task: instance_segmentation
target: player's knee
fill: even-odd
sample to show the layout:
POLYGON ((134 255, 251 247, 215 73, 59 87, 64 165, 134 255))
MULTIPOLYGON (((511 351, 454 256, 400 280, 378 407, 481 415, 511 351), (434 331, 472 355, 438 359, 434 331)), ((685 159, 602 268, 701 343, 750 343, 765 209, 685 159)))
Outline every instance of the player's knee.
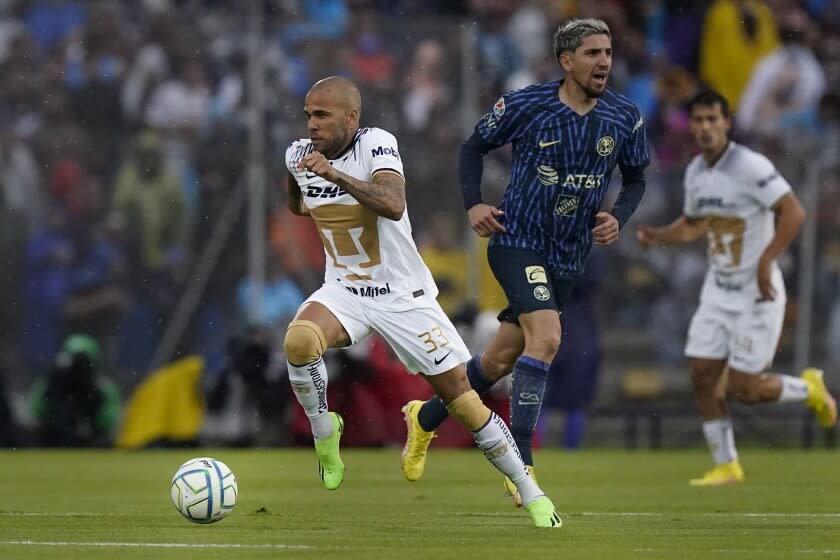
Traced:
POLYGON ((561 334, 558 328, 556 331, 551 330, 539 333, 526 342, 526 353, 539 358, 548 363, 552 361, 559 348, 561 340, 561 334))
POLYGON ((719 380, 721 372, 715 369, 699 367, 695 367, 691 369, 691 378, 694 388, 698 390, 713 390, 716 386, 719 380))
POLYGON ((761 388, 757 376, 744 380, 738 380, 730 379, 727 389, 727 396, 733 398, 739 402, 747 405, 756 404, 762 402, 761 388))
POLYGON ((288 361, 294 365, 302 365, 311 363, 319 359, 327 347, 326 339, 321 328, 314 322, 302 320, 296 320, 289 323, 284 341, 284 350, 288 361))
POLYGON ((491 412, 481 400, 477 393, 473 390, 469 390, 453 400, 447 405, 447 409, 450 415, 460 424, 471 431, 477 431, 485 425, 490 417, 491 412))

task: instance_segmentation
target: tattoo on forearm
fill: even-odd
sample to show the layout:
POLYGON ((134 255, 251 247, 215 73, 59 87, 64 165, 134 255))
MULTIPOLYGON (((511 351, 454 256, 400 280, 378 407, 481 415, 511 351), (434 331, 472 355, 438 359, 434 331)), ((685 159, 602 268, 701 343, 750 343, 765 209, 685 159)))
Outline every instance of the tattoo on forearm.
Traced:
POLYGON ((378 214, 390 217, 397 214, 401 214, 405 204, 405 186, 403 177, 395 173, 385 172, 376 173, 370 184, 345 175, 340 176, 336 183, 347 191, 363 205, 369 208, 378 214))

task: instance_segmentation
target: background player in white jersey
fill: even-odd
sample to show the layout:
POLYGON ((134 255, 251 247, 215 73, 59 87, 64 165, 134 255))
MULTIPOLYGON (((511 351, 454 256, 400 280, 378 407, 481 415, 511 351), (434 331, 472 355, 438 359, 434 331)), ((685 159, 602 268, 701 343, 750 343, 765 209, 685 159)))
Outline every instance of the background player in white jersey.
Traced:
POLYGON ((332 76, 316 83, 306 96, 304 111, 308 120, 309 139, 294 141, 285 154, 289 175, 289 204, 293 213, 312 215, 324 243, 327 260, 325 283, 303 303, 288 328, 284 343, 292 389, 310 420, 321 477, 327 489, 337 489, 345 474, 338 448, 344 422, 338 414, 328 411, 327 394, 328 375, 321 355, 327 348, 353 345, 375 330, 383 336, 407 368, 423 375, 458 421, 473 433, 476 443, 491 463, 517 483, 520 492, 527 497, 526 508, 537 527, 561 527, 561 521, 552 504, 528 474, 507 425, 484 405, 467 380, 464 363, 471 355, 452 324, 436 301, 437 288, 414 243, 405 203, 405 181, 396 138, 379 128, 360 128, 361 99, 358 89, 347 79, 332 76))
POLYGON ((727 395, 747 405, 768 402, 804 402, 811 408, 822 426, 832 427, 837 421, 836 404, 823 383, 823 371, 807 368, 800 377, 762 372, 772 362, 782 328, 786 299, 784 283, 776 258, 795 238, 805 217, 804 211, 789 185, 765 156, 728 140, 731 119, 727 102, 718 92, 706 91, 698 93, 690 103, 691 131, 702 152, 688 166, 685 175, 685 196, 683 216, 664 227, 641 226, 636 233, 644 248, 661 244, 693 242, 705 234, 708 239, 709 265, 700 298, 700 304, 691 322, 685 352, 691 362, 691 374, 696 401, 703 421, 704 436, 712 452, 716 466, 701 477, 690 481, 690 485, 703 486, 743 482, 744 476, 734 442, 733 429, 726 402, 727 395), (720 381, 726 370, 728 376, 723 387, 720 381))

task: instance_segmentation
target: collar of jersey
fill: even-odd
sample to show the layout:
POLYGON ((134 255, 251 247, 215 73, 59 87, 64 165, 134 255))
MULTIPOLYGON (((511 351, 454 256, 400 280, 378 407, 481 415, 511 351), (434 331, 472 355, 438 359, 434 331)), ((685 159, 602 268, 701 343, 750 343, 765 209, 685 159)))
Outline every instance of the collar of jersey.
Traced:
POLYGON ((357 141, 359 136, 362 129, 359 128, 354 135, 353 139, 348 145, 346 149, 334 158, 329 158, 328 161, 336 161, 341 159, 345 157, 352 149, 357 141))
POLYGON ((719 167, 730 155, 736 145, 735 141, 729 140, 727 147, 719 159, 711 166, 705 163, 705 159, 703 162, 706 166, 707 169, 715 169, 719 167))

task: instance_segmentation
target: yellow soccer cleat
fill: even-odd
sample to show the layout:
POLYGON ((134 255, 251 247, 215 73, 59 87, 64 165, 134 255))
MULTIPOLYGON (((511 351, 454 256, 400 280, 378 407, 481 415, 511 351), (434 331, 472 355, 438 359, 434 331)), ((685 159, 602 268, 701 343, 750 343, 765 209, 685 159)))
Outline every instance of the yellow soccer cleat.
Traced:
POLYGON ((705 473, 703 477, 690 480, 689 484, 696 487, 703 486, 717 486, 731 484, 736 484, 744 482, 744 472, 737 458, 735 461, 719 465, 705 473))
POLYGON ((401 455, 402 467, 405 478, 410 481, 415 481, 423 476, 428 448, 435 435, 435 431, 427 432, 421 427, 418 420, 419 411, 425 401, 414 400, 407 403, 402 409, 407 428, 406 442, 401 455))
MULTIPOLYGON (((505 492, 505 496, 512 498, 516 507, 522 507, 522 500, 519 492, 516 486, 510 478, 506 476, 504 480, 505 492)), ((525 465, 529 475, 535 482, 537 482, 534 467, 530 465, 525 465)))
POLYGON ((820 425, 825 428, 832 428, 837 422, 837 406, 835 400, 826 388, 823 377, 823 371, 815 368, 807 368, 802 372, 801 377, 808 386, 808 396, 806 400, 807 406, 812 409, 820 425))

